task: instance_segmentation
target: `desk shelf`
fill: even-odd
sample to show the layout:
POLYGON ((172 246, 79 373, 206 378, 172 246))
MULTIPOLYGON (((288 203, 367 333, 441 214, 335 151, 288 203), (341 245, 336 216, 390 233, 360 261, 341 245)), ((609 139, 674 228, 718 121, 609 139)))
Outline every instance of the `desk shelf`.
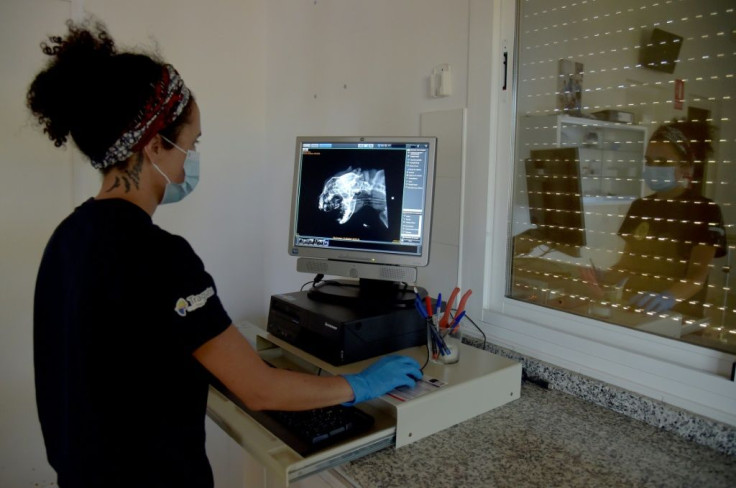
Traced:
MULTIPOLYGON (((243 409, 221 392, 212 387, 208 398, 208 416, 266 468, 283 486, 308 476, 362 457, 387 447, 402 447, 463 421, 519 398, 521 381, 521 363, 467 345, 461 344, 461 361, 454 365, 440 365, 430 362, 424 370, 425 378, 435 378, 445 384, 441 388, 421 396, 403 401, 388 395, 359 404, 360 408, 374 416, 376 421, 373 429, 361 436, 304 457, 295 451, 261 425, 243 409)), ((238 329, 254 346, 260 355, 279 367, 314 373, 320 370, 324 373, 335 375, 354 373, 362 370, 376 359, 372 359, 341 366, 334 366, 291 345, 253 324, 238 324, 238 329)), ((396 352, 416 358, 422 365, 426 357, 426 347, 415 347, 396 352)))

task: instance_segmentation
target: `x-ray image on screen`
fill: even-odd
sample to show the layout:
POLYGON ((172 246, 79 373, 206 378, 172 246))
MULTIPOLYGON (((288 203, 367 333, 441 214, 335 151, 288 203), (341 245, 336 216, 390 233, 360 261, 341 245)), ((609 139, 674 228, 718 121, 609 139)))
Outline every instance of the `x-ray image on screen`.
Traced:
POLYGON ((314 150, 303 155, 298 210, 297 234, 301 236, 366 240, 390 243, 400 241, 405 159, 405 151, 384 151, 379 159, 373 151, 333 149, 329 150, 314 150))
MULTIPOLYGON (((367 205, 377 211, 378 217, 385 228, 389 228, 386 194, 386 182, 384 170, 354 168, 350 167, 348 169, 333 176, 328 179, 319 198, 318 208, 325 212, 336 211, 338 224, 345 224, 352 218, 354 214, 367 205)), ((362 223, 367 227, 369 223, 362 223)))

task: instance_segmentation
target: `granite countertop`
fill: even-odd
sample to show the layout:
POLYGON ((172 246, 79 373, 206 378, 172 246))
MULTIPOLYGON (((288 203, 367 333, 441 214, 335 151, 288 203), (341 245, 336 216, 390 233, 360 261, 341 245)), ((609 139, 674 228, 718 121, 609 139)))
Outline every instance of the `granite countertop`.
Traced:
POLYGON ((524 382, 520 399, 399 449, 387 449, 342 466, 338 471, 357 485, 365 488, 406 487, 586 487, 736 487, 736 458, 635 419, 625 416, 558 390, 548 390, 534 384, 524 382))

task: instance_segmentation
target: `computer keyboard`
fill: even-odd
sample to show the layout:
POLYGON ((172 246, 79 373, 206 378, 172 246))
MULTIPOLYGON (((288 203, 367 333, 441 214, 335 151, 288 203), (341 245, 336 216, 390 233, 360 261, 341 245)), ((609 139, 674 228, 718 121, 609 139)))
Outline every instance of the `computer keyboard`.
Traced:
POLYGON ((372 427, 374 420, 372 416, 354 407, 348 407, 340 405, 333 406, 303 411, 264 411, 265 414, 279 424, 279 428, 269 428, 275 435, 279 436, 279 431, 282 427, 290 434, 297 437, 308 445, 318 449, 323 448, 345 439, 367 431, 372 427))
POLYGON ((301 455, 305 456, 361 434, 371 429, 374 423, 374 418, 356 407, 350 407, 339 405, 303 411, 255 411, 249 409, 217 379, 212 377, 210 381, 213 386, 269 431, 301 455))

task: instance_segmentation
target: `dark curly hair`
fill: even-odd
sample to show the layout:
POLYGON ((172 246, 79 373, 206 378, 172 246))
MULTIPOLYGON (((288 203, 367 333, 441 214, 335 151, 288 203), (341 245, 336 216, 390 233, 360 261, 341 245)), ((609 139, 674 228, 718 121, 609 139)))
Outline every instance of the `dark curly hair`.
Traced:
MULTIPOLYGON (((153 94, 156 83, 161 79, 164 64, 156 55, 127 52, 119 52, 103 23, 88 20, 78 24, 67 21, 68 33, 64 36, 50 36, 47 42, 41 43, 42 52, 52 57, 45 69, 38 74, 32 82, 27 93, 27 106, 37 119, 44 131, 57 147, 65 145, 70 134, 78 149, 92 160, 100 159, 112 144, 129 128, 146 102, 153 94)), ((176 141, 182 126, 189 120, 192 108, 193 96, 178 119, 160 132, 171 140, 176 141)))
POLYGON ((656 143, 670 143, 677 152, 682 157, 681 162, 689 166, 691 187, 696 193, 702 195, 708 155, 713 153, 712 141, 715 135, 716 128, 706 121, 684 120, 673 119, 670 123, 663 124, 656 129, 649 140, 656 143))
POLYGON ((680 133, 684 136, 684 141, 680 144, 675 144, 674 147, 685 159, 690 164, 704 162, 708 156, 713 152, 712 141, 714 134, 715 128, 708 123, 703 121, 681 120, 673 120, 670 122, 659 126, 654 132, 650 138, 650 142, 672 142, 670 129, 673 129, 680 133))

